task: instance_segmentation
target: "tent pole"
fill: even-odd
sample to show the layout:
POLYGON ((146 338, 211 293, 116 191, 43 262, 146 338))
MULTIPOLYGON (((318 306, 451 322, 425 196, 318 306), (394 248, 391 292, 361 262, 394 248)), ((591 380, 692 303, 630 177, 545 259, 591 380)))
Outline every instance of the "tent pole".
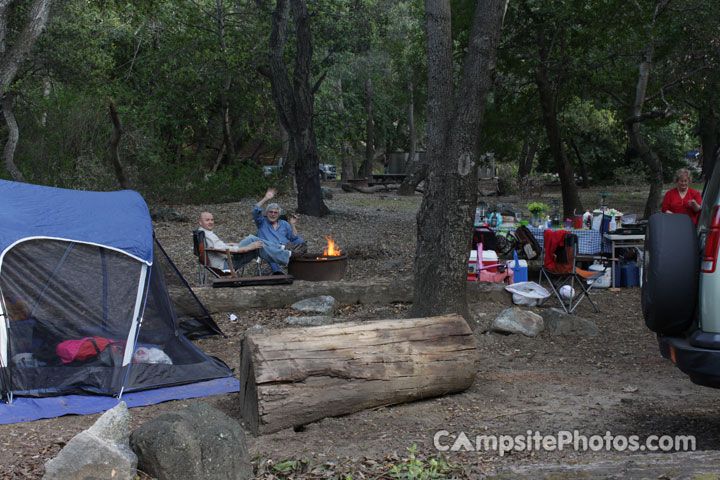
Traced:
POLYGON ((4 298, 0 293, 0 320, 2 320, 2 324, 0 327, 0 383, 2 384, 2 388, 0 391, 0 397, 5 393, 8 399, 8 403, 12 403, 12 395, 9 372, 8 353, 8 336, 7 332, 8 330, 7 317, 5 313, 6 310, 4 298))
POLYGON ((142 263, 141 270, 133 315, 133 319, 126 343, 123 359, 122 366, 125 370, 121 387, 117 399, 121 398, 129 378, 129 373, 133 354, 142 323, 147 297, 147 292, 150 276, 150 270, 147 264, 142 263))

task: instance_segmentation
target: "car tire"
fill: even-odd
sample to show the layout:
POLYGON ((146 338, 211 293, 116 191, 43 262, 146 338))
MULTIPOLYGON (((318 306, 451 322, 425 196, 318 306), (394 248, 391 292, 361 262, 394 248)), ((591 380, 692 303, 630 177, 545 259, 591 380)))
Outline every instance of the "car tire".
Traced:
POLYGON ((664 335, 677 335, 688 329, 692 322, 697 301, 699 277, 699 253, 696 230, 689 216, 681 214, 670 214, 656 213, 650 217, 646 232, 645 245, 645 252, 643 260, 643 282, 641 295, 642 309, 647 327, 654 332, 664 335))

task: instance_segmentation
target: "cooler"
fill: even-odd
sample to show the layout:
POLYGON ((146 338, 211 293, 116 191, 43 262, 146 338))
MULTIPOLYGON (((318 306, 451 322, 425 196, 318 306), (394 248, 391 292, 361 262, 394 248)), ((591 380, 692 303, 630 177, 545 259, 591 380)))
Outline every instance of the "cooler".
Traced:
MULTIPOLYGON (((468 262, 468 280, 475 280, 477 275, 477 251, 472 249, 468 262)), ((483 250, 482 253, 483 257, 482 262, 483 266, 494 265, 498 264, 498 257, 495 251, 491 250, 483 250)), ((488 271, 493 272, 497 272, 497 267, 492 267, 487 269, 488 271)))
POLYGON ((526 282, 528 281, 528 268, 526 260, 511 260, 507 262, 507 266, 513 269, 513 283, 526 282))

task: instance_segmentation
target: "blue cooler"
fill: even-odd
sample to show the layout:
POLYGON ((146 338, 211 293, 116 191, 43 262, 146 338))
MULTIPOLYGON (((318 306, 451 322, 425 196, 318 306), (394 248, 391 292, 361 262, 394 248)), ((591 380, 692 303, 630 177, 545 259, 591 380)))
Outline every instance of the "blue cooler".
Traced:
POLYGON ((528 281, 528 270, 527 261, 518 259, 517 251, 514 251, 514 257, 513 261, 507 263, 513 268, 513 283, 526 282, 528 281))
POLYGON ((640 270, 636 263, 632 262, 627 263, 616 264, 614 273, 615 275, 615 287, 636 287, 640 285, 640 276, 639 272, 640 270))

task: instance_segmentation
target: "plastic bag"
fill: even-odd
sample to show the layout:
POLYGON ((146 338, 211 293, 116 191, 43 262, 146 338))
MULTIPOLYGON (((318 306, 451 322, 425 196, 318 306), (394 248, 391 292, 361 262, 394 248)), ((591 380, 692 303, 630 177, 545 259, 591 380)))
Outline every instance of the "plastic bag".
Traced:
POLYGON ((172 361, 168 355, 161 349, 152 347, 138 347, 133 355, 132 359, 133 363, 154 364, 167 364, 172 365, 172 361))
POLYGON ((518 305, 531 306, 541 305, 546 299, 550 297, 550 292, 543 287, 534 282, 519 282, 506 286, 505 289, 512 294, 513 303, 518 305))

